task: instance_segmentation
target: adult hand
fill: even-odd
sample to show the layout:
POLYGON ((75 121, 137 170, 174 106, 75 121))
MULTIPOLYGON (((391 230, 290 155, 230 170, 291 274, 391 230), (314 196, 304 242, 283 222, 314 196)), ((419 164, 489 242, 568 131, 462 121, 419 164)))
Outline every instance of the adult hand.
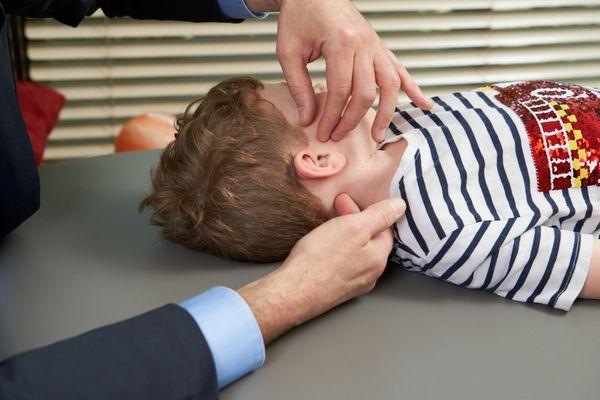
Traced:
POLYGON ((327 311, 337 305, 371 290, 386 266, 388 256, 392 247, 392 236, 390 226, 405 213, 405 202, 399 198, 388 199, 377 203, 360 212, 348 195, 340 195, 336 201, 336 208, 341 215, 318 227, 298 242, 282 265, 276 270, 264 277, 238 290, 249 305, 259 324, 265 343, 269 342, 287 330, 327 311))
POLYGON ((376 98, 376 87, 380 88, 379 107, 371 131, 373 137, 377 142, 381 139, 393 116, 400 87, 421 108, 428 109, 432 106, 405 68, 385 45, 370 25, 348 0, 281 0, 277 40, 277 54, 292 96, 299 107, 300 121, 305 127, 313 122, 317 109, 314 94, 306 65, 324 55, 326 63, 326 78, 328 90, 325 107, 319 123, 317 134, 320 140, 339 140, 356 127, 376 98))

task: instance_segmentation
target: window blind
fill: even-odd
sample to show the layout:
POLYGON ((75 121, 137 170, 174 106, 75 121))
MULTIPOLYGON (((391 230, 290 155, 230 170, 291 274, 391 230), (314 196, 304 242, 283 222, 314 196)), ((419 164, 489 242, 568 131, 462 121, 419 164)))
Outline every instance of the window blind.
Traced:
MULTIPOLYGON (((26 20, 30 78, 56 88, 68 98, 58 125, 49 138, 45 159, 52 160, 107 154, 113 152, 113 140, 125 120, 138 114, 151 111, 180 113, 190 101, 204 94, 215 83, 231 75, 250 74, 266 81, 279 81, 283 79, 275 54, 276 15, 264 21, 246 21, 240 24, 139 21, 127 18, 108 19, 98 11, 75 29, 51 20, 26 20)), ((479 87, 487 83, 526 79, 546 79, 600 86, 600 0, 508 0, 500 1, 470 0, 454 1, 358 0, 353 2, 427 93, 434 94, 479 87)), ((319 60, 308 67, 315 81, 324 81, 324 62, 319 60)))

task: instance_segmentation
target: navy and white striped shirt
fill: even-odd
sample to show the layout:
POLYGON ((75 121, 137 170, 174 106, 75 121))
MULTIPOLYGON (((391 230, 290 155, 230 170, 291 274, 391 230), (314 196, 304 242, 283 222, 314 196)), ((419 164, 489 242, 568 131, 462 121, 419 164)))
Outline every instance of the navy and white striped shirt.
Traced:
POLYGON ((600 198, 598 157, 600 140, 600 91, 548 82, 517 82, 489 87, 476 91, 433 97, 436 105, 431 111, 420 110, 410 103, 399 105, 384 145, 404 138, 408 144, 390 188, 390 196, 401 196, 407 203, 407 214, 394 225, 394 247, 391 260, 408 269, 473 289, 482 289, 516 301, 545 304, 567 311, 581 291, 589 268, 594 242, 600 236, 600 198))

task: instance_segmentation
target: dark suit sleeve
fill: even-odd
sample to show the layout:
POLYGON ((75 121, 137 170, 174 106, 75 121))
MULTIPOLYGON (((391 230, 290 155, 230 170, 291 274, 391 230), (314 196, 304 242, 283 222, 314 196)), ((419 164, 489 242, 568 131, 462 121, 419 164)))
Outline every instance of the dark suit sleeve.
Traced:
POLYGON ((2 9, 3 2, 0 0, 0 239, 1 239, 34 213, 39 208, 40 200, 39 195, 40 187, 38 173, 27 131, 19 110, 11 71, 10 54, 6 37, 6 26, 2 9))
POLYGON ((131 319, 101 328, 55 344, 12 357, 0 364, 0 399, 61 399, 146 399, 174 400, 179 399, 218 399, 218 392, 215 371, 211 353, 200 330, 191 316, 183 308, 171 304, 131 319))
POLYGON ((239 22, 240 20, 230 19, 223 14, 218 4, 218 0, 76 0, 2 0, 5 10, 9 14, 31 17, 44 18, 42 17, 54 18, 61 22, 73 26, 78 25, 82 19, 91 14, 99 8, 109 17, 127 16, 139 19, 174 20, 196 22, 212 21, 217 22, 239 22))

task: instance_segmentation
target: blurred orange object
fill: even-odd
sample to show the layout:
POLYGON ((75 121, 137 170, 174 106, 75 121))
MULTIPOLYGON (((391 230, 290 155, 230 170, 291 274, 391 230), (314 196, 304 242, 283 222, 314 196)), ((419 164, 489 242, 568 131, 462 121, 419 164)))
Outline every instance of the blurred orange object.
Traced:
POLYGON ((137 116, 125 123, 115 141, 115 152, 121 152, 152 149, 161 149, 174 140, 176 131, 175 127, 175 116, 165 113, 152 112, 137 116))

